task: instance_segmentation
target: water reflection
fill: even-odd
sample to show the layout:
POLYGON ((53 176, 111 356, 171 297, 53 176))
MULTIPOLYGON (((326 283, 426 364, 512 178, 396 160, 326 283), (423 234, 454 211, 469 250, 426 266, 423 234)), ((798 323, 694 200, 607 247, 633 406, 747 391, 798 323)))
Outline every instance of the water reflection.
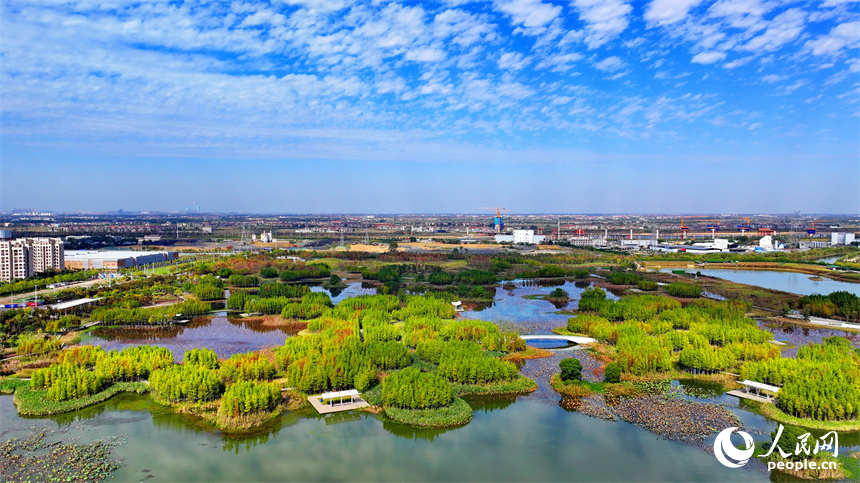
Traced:
POLYGON ((99 328, 93 331, 93 336, 83 343, 101 346, 106 350, 117 350, 127 347, 149 344, 168 348, 173 354, 174 360, 181 361, 185 351, 194 348, 207 348, 212 350, 221 358, 226 358, 234 354, 249 352, 282 345, 291 334, 290 328, 277 324, 273 324, 265 319, 229 319, 225 317, 214 317, 210 319, 197 319, 188 325, 146 328, 99 328))
MULTIPOLYGON (((461 317, 495 322, 507 330, 518 330, 520 334, 549 333, 555 328, 565 326, 570 315, 556 313, 560 308, 567 307, 574 308, 578 306, 578 301, 584 290, 591 286, 590 282, 583 283, 556 279, 547 281, 521 280, 515 280, 504 285, 505 290, 497 290, 493 302, 463 304, 467 311, 460 313, 461 317), (560 287, 568 293, 570 298, 569 302, 562 302, 559 306, 541 298, 549 294, 556 287, 560 287)), ((608 293, 606 297, 617 301, 617 296, 608 293)))
POLYGON ((458 428, 443 428, 439 429, 433 428, 422 428, 410 426, 393 421, 383 416, 382 425, 385 431, 398 437, 411 440, 423 440, 432 442, 438 438, 443 434, 458 428))
POLYGON ((349 282, 346 287, 336 288, 325 288, 321 286, 311 286, 310 289, 313 292, 321 292, 329 294, 334 304, 337 304, 347 298, 363 295, 373 295, 377 293, 375 284, 366 282, 349 282))

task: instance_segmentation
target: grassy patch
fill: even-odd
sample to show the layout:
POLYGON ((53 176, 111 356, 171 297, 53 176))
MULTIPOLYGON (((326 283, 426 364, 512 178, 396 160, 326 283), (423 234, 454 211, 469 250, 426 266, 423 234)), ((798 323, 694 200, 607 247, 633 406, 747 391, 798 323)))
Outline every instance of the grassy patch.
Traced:
POLYGON ((47 390, 33 390, 29 383, 19 386, 15 392, 14 403, 20 414, 26 416, 39 416, 59 414, 78 410, 88 406, 102 402, 121 392, 134 392, 140 394, 150 391, 148 386, 141 382, 119 382, 98 393, 84 398, 58 402, 47 399, 47 390))
POLYGON ((758 413, 766 417, 782 423, 811 429, 815 429, 828 431, 832 430, 841 431, 856 431, 860 430, 860 419, 837 421, 824 421, 799 418, 789 415, 783 412, 773 404, 765 403, 761 403, 754 401, 744 401, 748 404, 758 413))
POLYGON ((538 387, 535 381, 519 374, 516 378, 511 381, 507 381, 494 384, 484 385, 451 383, 455 396, 461 396, 469 394, 480 395, 524 394, 535 391, 538 387))
POLYGON ((593 383, 585 381, 578 381, 565 383, 561 378, 559 374, 556 374, 551 377, 550 382, 552 387, 563 396, 569 398, 579 398, 588 396, 595 393, 600 394, 606 391, 606 383, 593 383))
POLYGON ((214 422, 219 428, 225 431, 246 431, 262 425, 283 413, 284 409, 284 405, 279 405, 277 408, 271 411, 256 412, 244 415, 233 417, 226 416, 219 410, 214 422))
POLYGON ((468 423, 472 418, 472 408, 462 399, 457 396, 451 406, 434 409, 419 409, 415 410, 390 407, 385 409, 386 415, 393 420, 408 425, 424 427, 437 427, 435 428, 458 426, 468 423))
POLYGON ((21 380, 15 377, 7 377, 0 380, 0 394, 14 394, 17 388, 29 385, 29 382, 21 380))
POLYGON ((529 359, 538 359, 552 356, 554 352, 547 350, 529 346, 528 345, 525 351, 513 352, 503 356, 500 359, 511 362, 523 361, 529 359))

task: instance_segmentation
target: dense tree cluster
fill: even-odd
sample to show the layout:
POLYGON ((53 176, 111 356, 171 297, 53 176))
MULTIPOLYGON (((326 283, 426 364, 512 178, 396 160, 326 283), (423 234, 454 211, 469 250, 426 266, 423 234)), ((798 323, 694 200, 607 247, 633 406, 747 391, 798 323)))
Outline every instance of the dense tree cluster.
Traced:
POLYGON ((16 354, 21 355, 45 354, 48 353, 55 352, 61 349, 63 344, 58 340, 36 336, 28 337, 20 336, 18 340, 16 348, 16 354))
POLYGON ((616 360, 623 372, 641 375, 651 372, 669 371, 676 360, 682 368, 696 372, 714 372, 736 367, 740 362, 761 360, 777 357, 780 351, 777 347, 764 343, 772 338, 772 334, 757 327, 756 322, 745 316, 747 304, 730 301, 718 302, 707 300, 694 300, 685 308, 681 308, 679 303, 669 298, 650 295, 624 297, 616 302, 605 300, 596 292, 591 298, 604 301, 596 305, 600 316, 593 313, 583 313, 568 320, 567 328, 572 332, 586 334, 600 341, 614 345, 617 353, 616 360))
POLYGON ((327 294, 320 292, 310 292, 302 297, 300 303, 292 302, 285 305, 281 313, 282 318, 306 320, 319 317, 325 313, 329 308, 333 306, 331 299, 327 294))
POLYGON ((635 285, 642 281, 642 277, 636 273, 630 272, 612 272, 607 276, 607 280, 611 283, 617 285, 635 285))
POLYGON ((50 284, 65 282, 71 282, 89 280, 98 276, 98 270, 89 270, 85 271, 79 271, 62 273, 52 276, 43 276, 52 272, 48 272, 27 279, 8 283, 0 283, 0 295, 5 295, 26 292, 32 292, 35 287, 43 287, 50 284))
POLYGON ((194 365, 211 369, 217 368, 219 364, 218 358, 214 351, 204 348, 196 348, 194 349, 186 350, 183 356, 183 363, 187 365, 194 365))
POLYGON ((126 348, 121 351, 104 351, 100 347, 82 346, 61 352, 59 362, 33 372, 31 384, 36 389, 46 389, 48 399, 60 401, 84 397, 98 392, 107 382, 132 381, 143 379, 149 376, 151 371, 172 365, 173 361, 169 350, 163 348, 148 346, 141 346, 126 348))
POLYGON ((74 315, 64 315, 55 320, 50 320, 45 323, 45 331, 51 333, 61 332, 65 330, 79 327, 81 323, 81 319, 74 315))
POLYGON ((260 276, 264 278, 271 278, 278 277, 279 273, 276 267, 265 267, 260 270, 260 276))
POLYGON ((383 381, 383 404, 406 409, 419 409, 436 408, 450 405, 453 401, 453 392, 449 382, 442 376, 435 374, 422 372, 418 369, 411 367, 389 375, 383 381))
POLYGON ((561 371, 560 376, 565 383, 581 380, 582 378, 582 364, 577 358, 566 358, 559 362, 559 366, 561 371))
POLYGON ((279 297, 296 298, 300 298, 309 293, 310 291, 309 287, 305 285, 294 285, 278 283, 267 283, 260 286, 259 291, 257 295, 262 298, 279 297))
POLYGON ((443 357, 439 363, 438 374, 452 381, 464 384, 484 384, 510 380, 517 376, 517 368, 513 363, 487 356, 482 355, 474 357, 443 357))
POLYGON ((255 287, 260 285, 259 277, 253 276, 249 276, 238 274, 233 274, 229 276, 228 281, 230 285, 242 287, 255 287))
POLYGON ((47 398, 54 401, 61 401, 89 396, 99 391, 103 384, 95 373, 75 364, 67 363, 53 364, 47 368, 37 370, 32 374, 31 384, 34 389, 47 389, 47 398))
POLYGON ((208 303, 196 300, 187 300, 183 302, 166 307, 154 308, 139 308, 103 307, 94 310, 90 316, 91 320, 104 322, 109 325, 138 325, 167 323, 175 320, 179 317, 188 318, 207 314, 211 311, 208 303))
POLYGON ((284 310, 284 308, 293 303, 292 299, 285 297, 271 297, 267 298, 247 297, 242 308, 247 313, 257 313, 269 315, 274 314, 281 314, 284 310))
POLYGON ((282 271, 278 274, 280 279, 286 281, 293 281, 311 278, 327 278, 331 275, 330 270, 327 266, 310 264, 311 265, 296 264, 290 268, 282 271))
POLYGON ((781 386, 777 400, 777 406, 785 412, 793 416, 823 420, 856 419, 860 414, 860 354, 852 347, 828 341, 824 344, 812 344, 799 349, 795 359, 779 358, 745 363, 741 368, 741 378, 781 386))
POLYGON ((597 287, 587 288, 580 296, 580 300, 578 302, 578 311, 597 312, 607 300, 605 291, 597 287))
POLYGON ((799 304, 800 308, 806 316, 815 316, 829 318, 835 316, 850 320, 860 320, 860 297, 852 293, 844 291, 837 291, 826 296, 824 295, 815 294, 801 298, 799 304))
POLYGON ((701 286, 689 283, 679 282, 671 282, 667 288, 667 293, 672 296, 684 298, 696 298, 702 296, 702 290, 701 286))
POLYGON ((229 417, 236 417, 257 412, 271 411, 284 401, 279 386, 273 383, 254 381, 243 381, 230 385, 222 396, 219 412, 229 417))
POLYGON ((220 368, 223 380, 230 382, 245 381, 265 381, 272 380, 276 371, 274 364, 258 352, 236 354, 221 363, 220 368))
POLYGON ((174 366, 154 371, 150 376, 149 381, 151 389, 160 398, 174 403, 184 401, 193 402, 212 401, 218 399, 222 393, 224 388, 219 370, 191 364, 189 365, 174 366))
POLYGON ((481 270, 467 270, 459 273, 457 276, 457 280, 471 285, 492 285, 497 283, 497 278, 492 272, 481 270))

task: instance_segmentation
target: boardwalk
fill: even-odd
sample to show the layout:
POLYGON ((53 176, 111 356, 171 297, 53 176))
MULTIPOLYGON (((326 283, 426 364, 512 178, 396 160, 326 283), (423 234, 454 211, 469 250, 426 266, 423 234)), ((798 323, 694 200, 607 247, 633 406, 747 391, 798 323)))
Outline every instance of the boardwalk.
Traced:
POLYGON ((596 342, 597 340, 589 337, 577 336, 570 336, 564 335, 551 334, 547 335, 523 335, 519 337, 525 340, 563 340, 574 343, 579 344, 587 344, 596 342))

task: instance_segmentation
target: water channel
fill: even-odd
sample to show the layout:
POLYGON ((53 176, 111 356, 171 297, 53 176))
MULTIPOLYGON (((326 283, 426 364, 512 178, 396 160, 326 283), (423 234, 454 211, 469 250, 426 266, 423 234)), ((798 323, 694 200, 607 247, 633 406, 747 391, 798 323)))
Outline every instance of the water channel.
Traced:
MULTIPOLYGON (((697 269, 687 269, 688 273, 701 273, 702 275, 720 278, 734 282, 762 287, 800 295, 827 294, 837 291, 846 291, 860 296, 860 284, 833 280, 828 278, 818 281, 809 279, 812 275, 801 273, 792 272, 757 270, 717 269, 697 269)), ((665 268, 661 272, 671 272, 679 269, 665 268)))
MULTIPOLYGON (((558 360, 583 351, 570 351, 545 359, 527 361, 522 371, 539 382, 539 391, 516 398, 469 397, 475 416, 465 427, 442 430, 417 429, 386 420, 384 416, 353 412, 322 417, 311 411, 288 412, 258 433, 241 437, 228 436, 190 416, 175 414, 145 396, 121 395, 88 409, 49 418, 23 418, 17 415, 10 396, 0 396, 1 439, 24 436, 33 425, 61 429, 82 443, 115 435, 125 440, 115 451, 124 461, 114 481, 309 481, 313 480, 406 481, 769 481, 769 474, 757 460, 741 469, 726 469, 706 449, 714 440, 710 437, 701 447, 667 440, 626 422, 610 422, 563 409, 559 404, 560 397, 548 387, 548 377, 558 370, 558 360)), ((90 342, 113 348, 137 344, 153 343, 171 348, 178 359, 187 347, 208 347, 223 355, 281 344, 289 333, 257 324, 217 317, 196 325, 154 330, 145 336, 140 329, 121 329, 117 332, 99 332, 90 342)), ((587 284, 567 282, 562 286, 573 298, 564 308, 534 297, 547 294, 554 288, 516 280, 514 288, 498 288, 494 302, 461 316, 493 321, 527 333, 545 333, 565 323, 568 316, 557 311, 574 306, 587 284)), ((725 403, 757 441, 766 441, 777 424, 744 409, 743 403, 718 391, 705 394, 701 400, 725 403)), ((860 432, 839 434, 840 454, 860 450, 860 432)))

